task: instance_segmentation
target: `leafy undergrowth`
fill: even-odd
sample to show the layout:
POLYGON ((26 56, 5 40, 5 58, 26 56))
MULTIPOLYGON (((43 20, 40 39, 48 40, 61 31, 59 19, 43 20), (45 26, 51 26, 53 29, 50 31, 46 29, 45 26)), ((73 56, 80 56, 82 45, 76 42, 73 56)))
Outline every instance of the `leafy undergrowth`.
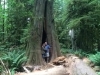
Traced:
POLYGON ((96 67, 97 65, 97 69, 95 66, 94 68, 96 72, 97 70, 97 74, 100 75, 100 52, 98 52, 94 54, 89 54, 89 58, 95 65, 96 67))
MULTIPOLYGON (((15 71, 17 71, 21 70, 21 69, 23 62, 25 62, 27 59, 25 55, 25 52, 21 50, 12 50, 14 51, 7 52, 3 54, 1 58, 3 62, 4 62, 6 67, 10 69, 11 74, 13 75, 15 71)), ((4 68, 1 67, 0 69, 2 70, 4 68)))
POLYGON ((95 53, 97 54, 89 54, 89 59, 94 63, 96 64, 94 65, 100 66, 100 52, 95 53))
POLYGON ((67 54, 73 54, 79 57, 79 58, 83 58, 88 56, 88 53, 85 52, 80 49, 79 50, 75 50, 63 48, 61 50, 62 54, 66 55, 67 54))
POLYGON ((100 75, 100 72, 97 72, 98 75, 100 75))

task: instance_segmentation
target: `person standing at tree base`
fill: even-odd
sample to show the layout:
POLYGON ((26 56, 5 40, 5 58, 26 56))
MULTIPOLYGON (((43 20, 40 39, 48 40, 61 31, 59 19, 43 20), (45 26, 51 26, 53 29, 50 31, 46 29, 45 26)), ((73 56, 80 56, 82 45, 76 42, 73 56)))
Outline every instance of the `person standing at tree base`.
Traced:
POLYGON ((47 63, 49 62, 50 52, 50 45, 46 44, 48 43, 46 41, 42 46, 44 52, 42 56, 43 56, 43 57, 47 63))

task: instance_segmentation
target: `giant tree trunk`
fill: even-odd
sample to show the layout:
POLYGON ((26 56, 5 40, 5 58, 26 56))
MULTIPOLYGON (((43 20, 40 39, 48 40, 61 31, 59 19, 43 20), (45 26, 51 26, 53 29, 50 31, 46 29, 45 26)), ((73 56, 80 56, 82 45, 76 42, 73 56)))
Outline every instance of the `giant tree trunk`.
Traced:
POLYGON ((55 31, 53 17, 52 8, 53 10, 53 0, 34 0, 34 23, 31 27, 31 31, 29 44, 27 55, 28 53, 28 60, 27 64, 44 64, 44 62, 42 58, 41 48, 42 44, 46 41, 50 44, 51 48, 51 60, 52 60, 58 56, 59 54, 60 56, 59 47, 58 41, 55 31))

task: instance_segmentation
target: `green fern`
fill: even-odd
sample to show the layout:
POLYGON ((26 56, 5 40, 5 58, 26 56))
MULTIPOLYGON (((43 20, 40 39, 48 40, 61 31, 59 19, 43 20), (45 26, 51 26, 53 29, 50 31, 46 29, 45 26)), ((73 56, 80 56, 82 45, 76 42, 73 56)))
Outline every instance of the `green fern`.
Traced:
POLYGON ((0 65, 0 74, 3 70, 3 66, 0 65))
POLYGON ((97 72, 98 75, 100 75, 100 72, 97 72))
POLYGON ((90 54, 89 57, 91 61, 97 65, 99 65, 100 67, 100 52, 95 53, 97 54, 90 54))
POLYGON ((11 52, 9 52, 3 55, 2 60, 3 60, 8 63, 8 68, 11 69, 15 69, 15 70, 19 68, 20 68, 23 63, 24 62, 25 62, 27 58, 26 57, 25 55, 24 57, 25 52, 18 50, 14 50, 11 52))

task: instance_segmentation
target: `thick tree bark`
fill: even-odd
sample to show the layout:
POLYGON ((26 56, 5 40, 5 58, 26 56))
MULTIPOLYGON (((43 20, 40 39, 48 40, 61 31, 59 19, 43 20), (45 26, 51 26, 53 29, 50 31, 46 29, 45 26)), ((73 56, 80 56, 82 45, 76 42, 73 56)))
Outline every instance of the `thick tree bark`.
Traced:
POLYGON ((46 41, 50 44, 51 48, 51 53, 52 55, 51 59, 54 59, 55 58, 60 54, 59 49, 58 38, 57 40, 56 34, 54 30, 54 26, 53 15, 52 11, 53 7, 53 0, 34 0, 34 23, 31 27, 31 34, 29 40, 30 40, 29 43, 28 50, 27 55, 28 53, 28 59, 29 59, 27 63, 28 64, 34 64, 43 65, 44 63, 42 56, 41 48, 42 44, 46 41))
POLYGON ((46 23, 47 29, 46 27, 47 36, 47 40, 51 47, 51 56, 52 54, 51 60, 53 60, 58 56, 60 56, 60 51, 58 50, 60 50, 57 36, 55 32, 54 22, 53 13, 53 1, 55 0, 47 0, 47 2, 46 6, 47 4, 46 8, 47 12, 46 10, 46 23))

